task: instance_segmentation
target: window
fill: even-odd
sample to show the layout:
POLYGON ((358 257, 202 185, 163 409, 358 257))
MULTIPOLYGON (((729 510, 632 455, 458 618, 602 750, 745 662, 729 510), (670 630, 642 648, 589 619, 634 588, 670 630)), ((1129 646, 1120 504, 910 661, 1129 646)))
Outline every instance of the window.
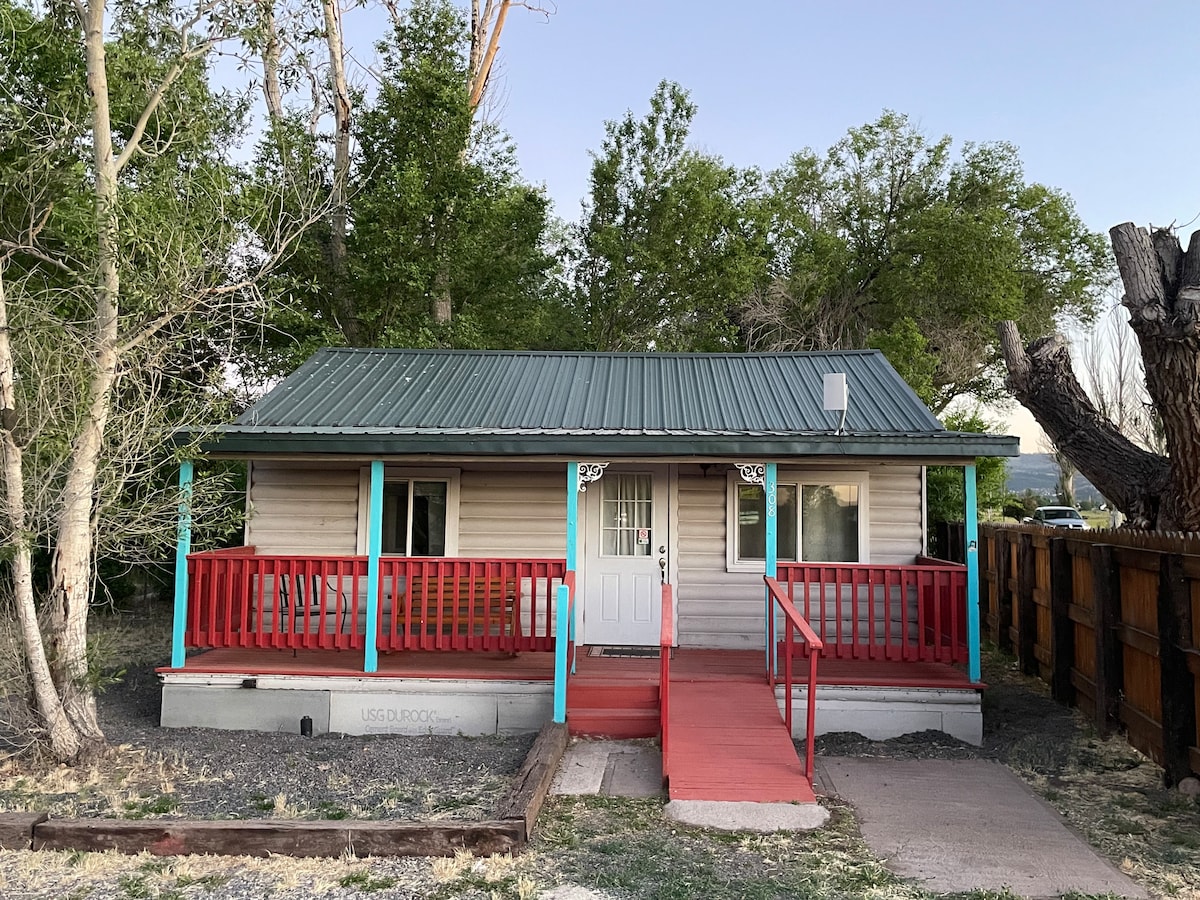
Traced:
POLYGON ((602 556, 650 557, 653 505, 652 476, 648 474, 614 473, 602 478, 601 520, 602 556))
MULTIPOLYGON (((454 556, 457 552, 458 472, 453 470, 406 470, 387 468, 385 472, 383 491, 381 550, 384 554, 407 556, 454 556)), ((360 477, 359 529, 358 552, 366 555, 369 535, 370 468, 365 466, 360 477)))
POLYGON ((445 556, 448 485, 446 481, 422 481, 413 479, 385 482, 383 495, 382 553, 411 556, 445 556))
MULTIPOLYGON (((866 558, 865 473, 830 473, 810 479, 806 476, 787 481, 781 478, 777 485, 777 557, 778 561, 858 562, 866 558)), ((762 486, 742 482, 736 475, 731 475, 729 498, 730 517, 727 560, 730 570, 760 571, 766 554, 766 504, 762 486)))

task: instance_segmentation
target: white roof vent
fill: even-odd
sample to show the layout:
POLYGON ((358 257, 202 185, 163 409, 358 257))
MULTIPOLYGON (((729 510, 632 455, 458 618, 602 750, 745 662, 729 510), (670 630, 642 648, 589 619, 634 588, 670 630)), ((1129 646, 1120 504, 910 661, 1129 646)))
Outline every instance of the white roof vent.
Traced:
POLYGON ((823 376, 824 400, 824 409, 828 411, 841 412, 840 419, 835 433, 840 435, 844 431, 848 401, 848 385, 846 373, 837 373, 828 373, 823 376))

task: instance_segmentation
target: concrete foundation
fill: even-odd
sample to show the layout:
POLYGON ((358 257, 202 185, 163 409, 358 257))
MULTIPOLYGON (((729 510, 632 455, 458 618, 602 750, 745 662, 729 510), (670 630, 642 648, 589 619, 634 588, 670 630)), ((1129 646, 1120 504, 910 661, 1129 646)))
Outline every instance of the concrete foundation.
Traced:
POLYGON ((161 725, 165 727, 202 727, 232 730, 299 732, 301 716, 311 716, 314 734, 329 732, 352 734, 512 734, 539 730, 552 716, 553 685, 545 682, 438 679, 360 679, 345 677, 263 676, 251 679, 238 676, 171 674, 163 676, 161 725))
MULTIPOLYGON (((942 731, 962 741, 976 745, 982 744, 982 712, 979 692, 975 690, 818 686, 816 697, 816 733, 856 732, 871 740, 883 740, 926 730, 942 731)), ((793 738, 804 738, 806 730, 807 686, 793 686, 793 738)), ((784 707, 784 687, 776 686, 776 698, 782 715, 784 707)))

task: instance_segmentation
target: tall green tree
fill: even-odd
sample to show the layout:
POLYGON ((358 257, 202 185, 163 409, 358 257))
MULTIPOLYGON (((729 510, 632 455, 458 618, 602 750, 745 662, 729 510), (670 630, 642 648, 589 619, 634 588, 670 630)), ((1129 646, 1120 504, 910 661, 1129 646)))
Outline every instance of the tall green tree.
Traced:
POLYGON ((955 157, 948 136, 932 142, 902 115, 887 111, 876 122, 851 130, 824 155, 806 149, 769 177, 764 207, 770 244, 770 280, 748 300, 743 321, 750 348, 824 349, 871 346, 880 347, 937 411, 964 393, 988 401, 1001 393, 997 321, 1011 319, 1040 332, 1061 316, 1090 318, 1100 289, 1109 280, 1110 262, 1103 237, 1085 228, 1066 194, 1025 179, 1017 149, 1006 143, 966 144, 955 157))
MULTIPOLYGON (((310 231, 304 246, 275 282, 283 301, 274 316, 275 340, 251 363, 284 372, 320 344, 521 348, 547 346, 569 331, 561 301, 547 286, 556 261, 549 237, 549 204, 543 192, 521 180, 511 142, 497 127, 477 122, 471 92, 471 37, 461 11, 447 0, 417 0, 394 15, 392 31, 377 46, 380 81, 374 96, 353 96, 354 116, 348 120, 354 150, 344 191, 337 195, 347 212, 344 256, 334 247, 337 222, 310 231)), ((338 183, 334 136, 312 137, 294 117, 282 116, 260 148, 259 167, 262 184, 296 181, 323 185, 333 194, 338 183)))
POLYGON ((661 351, 737 349, 736 312, 742 298, 761 277, 763 261, 752 231, 744 225, 743 204, 754 192, 754 177, 687 146, 696 108, 680 85, 663 81, 652 96, 648 113, 638 120, 630 111, 619 121, 609 121, 600 150, 593 155, 589 192, 577 237, 577 253, 573 273, 585 345, 598 351, 654 348, 661 351))
POLYGON ((104 0, 80 0, 73 7, 0 2, 0 120, 0 414, 0 542, 5 547, 4 589, 13 599, 34 708, 51 752, 65 762, 86 756, 102 743, 89 661, 87 626, 96 558, 107 552, 131 553, 171 541, 177 496, 155 472, 173 461, 162 436, 183 424, 201 429, 217 409, 212 348, 209 329, 253 313, 259 304, 254 285, 289 251, 296 229, 282 226, 250 191, 226 153, 243 126, 244 105, 208 88, 207 57, 217 42, 235 35, 238 5, 210 4, 198 11, 171 5, 119 4, 111 16, 104 0), (48 585, 34 584, 33 558, 40 551, 52 559, 48 585))

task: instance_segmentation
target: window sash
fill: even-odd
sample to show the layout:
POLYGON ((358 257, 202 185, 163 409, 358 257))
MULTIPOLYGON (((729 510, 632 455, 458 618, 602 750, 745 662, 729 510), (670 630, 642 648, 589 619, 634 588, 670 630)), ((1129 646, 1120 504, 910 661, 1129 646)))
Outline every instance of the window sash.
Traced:
MULTIPOLYGON (((838 481, 781 482, 777 486, 777 516, 776 523, 777 557, 780 561, 835 562, 859 562, 861 557, 861 538, 862 490, 859 483, 838 481)), ((766 508, 763 487, 739 482, 733 494, 735 531, 733 563, 752 564, 765 562, 766 508)))
POLYGON ((402 479, 390 478, 385 481, 382 526, 382 552, 391 555, 416 556, 446 556, 449 484, 447 480, 412 478, 402 479))

